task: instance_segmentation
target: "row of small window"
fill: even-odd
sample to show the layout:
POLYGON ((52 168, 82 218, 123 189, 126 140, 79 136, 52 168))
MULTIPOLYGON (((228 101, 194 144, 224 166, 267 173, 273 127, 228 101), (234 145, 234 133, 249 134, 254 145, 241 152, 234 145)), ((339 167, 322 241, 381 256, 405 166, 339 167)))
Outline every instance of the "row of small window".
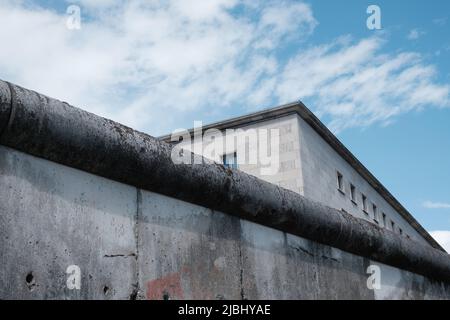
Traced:
MULTIPOLYGON (((390 220, 390 226, 388 226, 386 213, 382 212, 381 216, 382 220, 381 219, 382 226, 386 228, 390 227, 391 231, 397 232, 401 235, 403 235, 403 231, 401 227, 396 228, 396 225, 394 221, 390 220)), ((345 195, 344 181, 343 176, 340 172, 337 172, 337 179, 338 189, 341 193, 345 195)), ((367 196, 361 193, 362 205, 362 211, 368 216, 370 216, 368 206, 368 200, 367 196)), ((350 199, 354 205, 358 205, 357 201, 356 192, 356 187, 350 183, 350 199)), ((372 203, 373 221, 380 226, 378 207, 372 203)), ((409 235, 405 234, 407 238, 410 238, 409 235)), ((342 211, 346 212, 343 208, 342 211)))

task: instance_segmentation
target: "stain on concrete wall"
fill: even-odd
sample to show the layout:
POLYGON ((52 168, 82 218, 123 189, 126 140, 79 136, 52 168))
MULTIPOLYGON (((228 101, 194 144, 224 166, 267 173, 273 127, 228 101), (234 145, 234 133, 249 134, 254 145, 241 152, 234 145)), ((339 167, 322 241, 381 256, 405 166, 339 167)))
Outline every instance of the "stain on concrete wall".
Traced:
POLYGON ((0 275, 0 298, 26 299, 128 299, 132 291, 132 284, 136 282, 135 274, 136 262, 134 255, 136 250, 134 230, 136 210, 136 189, 132 187, 98 177, 70 168, 57 165, 53 163, 0 147, 0 260, 2 264, 0 275), (68 290, 66 283, 67 279, 66 268, 71 265, 78 265, 81 269, 81 280, 82 285, 80 290, 68 290))
POLYGON ((419 275, 383 265, 365 258, 197 205, 139 189, 0 146, 0 260, 2 264, 0 271, 0 299, 407 299, 450 298, 450 287, 448 283, 434 281, 419 275), (367 289, 367 267, 371 264, 380 264, 382 272, 381 289, 376 291, 367 289), (81 273, 80 289, 71 289, 68 285, 67 267, 77 265, 81 273))
POLYGON ((147 292, 147 297, 163 299, 162 291, 166 290, 169 296, 171 291, 175 291, 183 297, 190 299, 240 299, 240 269, 239 250, 240 242, 239 219, 222 213, 150 192, 143 191, 139 223, 139 281, 149 289, 155 288, 156 292, 147 292), (172 290, 170 286, 175 282, 175 277, 179 283, 180 290, 172 290), (161 287, 168 276, 172 283, 166 287, 161 287), (148 284, 149 279, 153 285, 148 284))

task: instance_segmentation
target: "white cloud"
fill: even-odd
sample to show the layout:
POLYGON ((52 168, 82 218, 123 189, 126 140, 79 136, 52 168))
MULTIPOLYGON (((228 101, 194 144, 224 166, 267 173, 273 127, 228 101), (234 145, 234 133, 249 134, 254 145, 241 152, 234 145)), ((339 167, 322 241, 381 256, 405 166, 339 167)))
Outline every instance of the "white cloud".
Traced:
POLYGON ((423 207, 430 209, 450 209, 450 203, 436 202, 429 201, 425 201, 422 205, 423 205, 423 207))
POLYGON ((415 40, 419 38, 420 37, 425 34, 425 32, 418 29, 413 29, 408 33, 407 38, 410 40, 415 40))
POLYGON ((219 118, 227 116, 227 108, 239 106, 244 110, 309 98, 315 103, 311 106, 320 116, 329 116, 331 129, 337 131, 356 126, 366 126, 376 123, 388 123, 403 113, 428 107, 444 107, 449 105, 449 86, 437 83, 435 79, 436 69, 422 60, 420 55, 410 52, 382 54, 384 39, 370 38, 354 42, 348 37, 339 38, 332 43, 307 47, 305 40, 312 34, 317 24, 310 6, 297 1, 263 2, 230 0, 102 1, 77 0, 69 2, 80 4, 82 12, 82 30, 70 31, 65 26, 66 17, 53 11, 12 1, 2 2, 0 9, 0 20, 5 27, 0 29, 0 40, 3 45, 0 51, 0 78, 14 82, 155 135, 174 129, 188 116, 198 119, 213 112, 219 118), (289 50, 283 51, 289 45, 289 50))
POLYGON ((311 99, 315 101, 316 113, 321 117, 327 116, 331 118, 329 126, 333 131, 338 132, 349 127, 368 126, 374 123, 388 124, 398 115, 415 110, 420 110, 426 107, 445 107, 450 105, 449 97, 450 91, 450 86, 437 84, 435 80, 436 71, 434 67, 423 62, 419 54, 408 52, 392 54, 385 54, 381 53, 384 41, 380 38, 374 37, 354 43, 347 38, 339 39, 333 43, 316 47, 303 51, 292 58, 281 73, 275 89, 280 100, 287 101, 298 99, 311 99))
POLYGON ((450 231, 431 231, 430 234, 449 254, 450 252, 450 231))
POLYGON ((316 24, 310 7, 302 3, 287 1, 280 10, 277 2, 268 1, 257 5, 232 0, 190 1, 179 0, 163 1, 96 1, 78 0, 82 10, 82 30, 70 31, 65 28, 65 17, 49 10, 8 2, 0 6, 0 20, 5 27, 0 29, 0 41, 4 44, 0 53, 0 77, 61 99, 132 126, 152 133, 167 130, 172 127, 170 122, 183 117, 183 112, 209 110, 211 106, 226 107, 241 101, 247 103, 247 95, 256 90, 260 80, 272 76, 278 67, 274 54, 287 38, 291 41, 301 41, 311 33, 316 24), (230 9, 240 10, 246 14, 231 14, 230 9))
POLYGON ((85 8, 93 9, 98 8, 104 8, 113 6, 114 4, 118 2, 123 2, 120 0, 69 0, 65 2, 67 2, 71 4, 78 4, 84 7, 85 8))

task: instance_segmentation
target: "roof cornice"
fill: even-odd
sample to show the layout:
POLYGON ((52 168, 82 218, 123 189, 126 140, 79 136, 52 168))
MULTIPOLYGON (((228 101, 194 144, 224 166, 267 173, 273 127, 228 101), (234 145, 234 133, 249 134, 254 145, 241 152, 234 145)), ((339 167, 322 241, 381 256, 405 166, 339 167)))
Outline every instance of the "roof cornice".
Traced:
MULTIPOLYGON (((241 127, 258 122, 262 122, 277 118, 295 114, 299 116, 315 130, 343 159, 365 179, 407 222, 433 247, 440 250, 445 251, 437 242, 420 224, 412 215, 387 189, 345 146, 301 101, 298 101, 268 109, 229 119, 202 126, 203 131, 213 128, 221 130, 241 127)), ((171 144, 171 134, 158 137, 161 140, 171 144)), ((187 131, 193 134, 194 129, 192 128, 187 131)))

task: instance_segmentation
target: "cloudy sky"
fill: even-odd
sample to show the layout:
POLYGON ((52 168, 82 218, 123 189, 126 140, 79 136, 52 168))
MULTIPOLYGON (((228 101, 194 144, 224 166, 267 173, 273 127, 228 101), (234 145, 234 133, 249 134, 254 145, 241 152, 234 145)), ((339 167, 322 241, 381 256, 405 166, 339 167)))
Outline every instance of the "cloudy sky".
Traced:
POLYGON ((297 100, 301 100, 317 114, 326 124, 442 244, 450 248, 450 2, 446 0, 437 1, 366 1, 362 0, 328 1, 181 0, 149 1, 75 0, 71 1, 41 0, 0 0, 0 78, 38 91, 156 136, 181 127, 192 127, 194 119, 206 123, 297 100), (377 4, 381 9, 381 30, 369 30, 366 25, 368 4, 377 4), (68 17, 67 9, 75 4, 81 9, 81 29, 67 28, 68 17))

